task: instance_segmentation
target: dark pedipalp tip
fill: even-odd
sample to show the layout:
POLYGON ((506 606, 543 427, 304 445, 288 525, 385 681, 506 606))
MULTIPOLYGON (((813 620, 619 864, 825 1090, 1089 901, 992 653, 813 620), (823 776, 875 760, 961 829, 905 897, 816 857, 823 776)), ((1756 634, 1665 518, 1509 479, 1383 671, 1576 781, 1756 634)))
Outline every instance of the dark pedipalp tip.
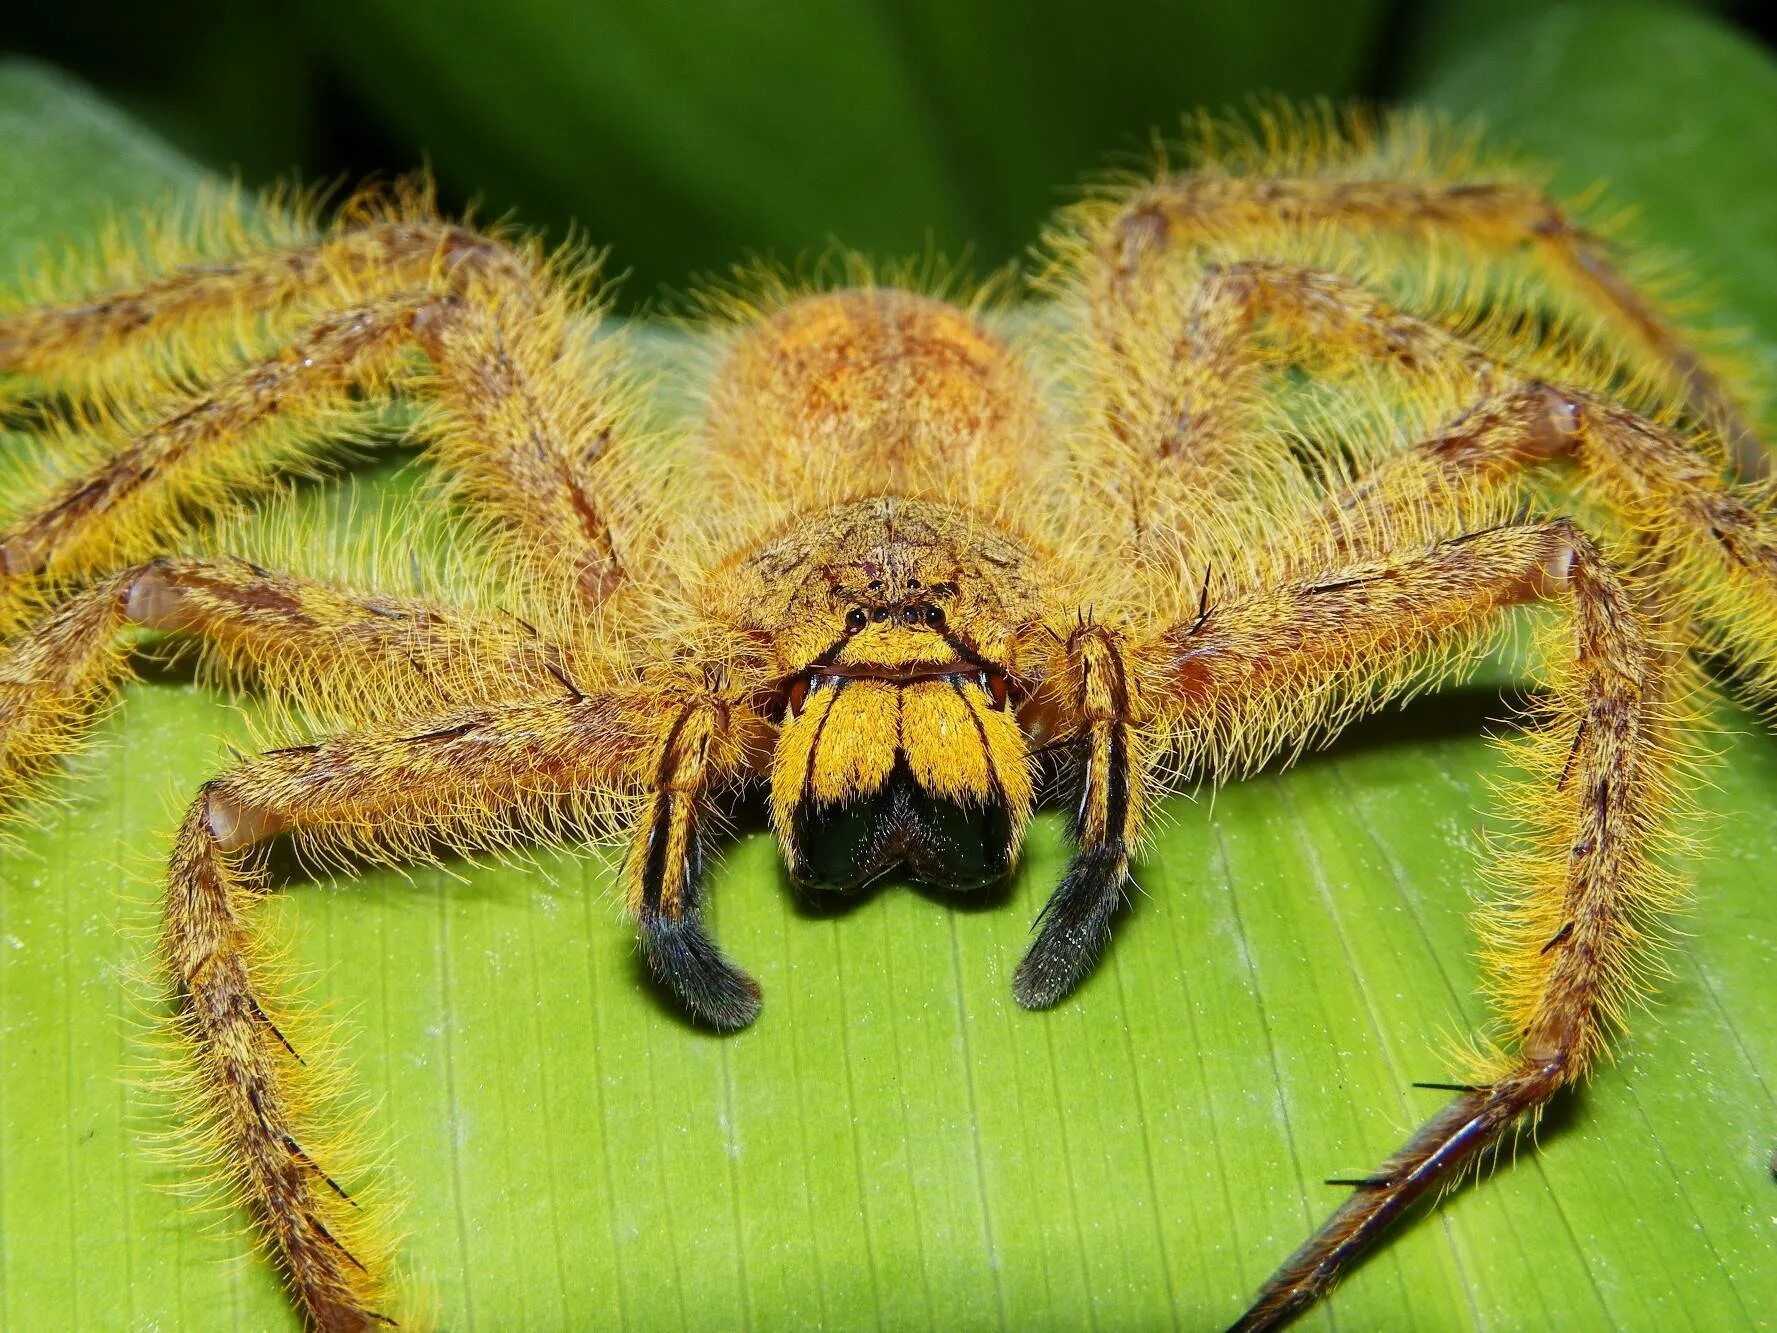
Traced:
POLYGON ((1113 905, 1095 904, 1088 911, 1047 911, 1040 920, 1037 937, 1014 972, 1013 996, 1024 1008, 1038 1010, 1054 1006, 1074 991, 1092 971, 1109 937, 1108 919, 1113 905))
POLYGON ((724 1032, 742 1029, 755 1021, 762 1009, 761 989, 755 979, 729 961, 695 919, 645 913, 641 923, 641 945, 651 974, 677 997, 692 1018, 724 1032))
POLYGON ((1097 952, 1096 948, 1082 950, 1070 944, 1057 944, 1040 937, 1019 964, 1014 974, 1012 990, 1015 999, 1022 1007, 1033 1010, 1050 1008, 1068 996, 1080 983, 1090 969, 1097 952))
POLYGON ((1013 993, 1018 1003, 1027 1009, 1045 1009, 1065 999, 1091 972, 1110 936, 1110 920, 1121 903, 1125 869, 1121 855, 1095 849, 1079 853, 1066 878, 1045 906, 1036 923, 1036 938, 1014 972, 1013 993))

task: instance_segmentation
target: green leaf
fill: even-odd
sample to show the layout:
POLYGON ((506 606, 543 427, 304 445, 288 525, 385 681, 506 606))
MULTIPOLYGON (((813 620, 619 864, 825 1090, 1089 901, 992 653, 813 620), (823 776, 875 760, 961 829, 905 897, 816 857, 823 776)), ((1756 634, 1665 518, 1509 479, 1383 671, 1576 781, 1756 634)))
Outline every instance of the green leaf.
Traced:
MULTIPOLYGON (((551 851, 532 869, 486 865, 296 885, 266 904, 320 997, 351 1016, 347 1058, 391 1140, 387 1174, 409 1191, 406 1254, 452 1327, 716 1326, 1207 1327, 1222 1324, 1339 1196, 1318 1179, 1372 1168, 1438 1101, 1409 1082, 1443 1075, 1437 1039, 1483 1019, 1468 929, 1477 827, 1498 762, 1479 735, 1502 706, 1489 691, 1466 689, 1356 728, 1332 750, 1197 802, 1176 800, 1103 968, 1058 1011, 1028 1015, 1009 1000, 1010 971, 1066 854, 1053 816, 1039 821, 1025 867, 1006 896, 969 911, 894 886, 831 915, 796 906, 762 833, 737 842, 713 885, 715 930, 766 986, 767 1012, 756 1028, 725 1040, 689 1030, 643 979, 602 858, 551 851)), ((1713 842, 1664 994, 1589 1086, 1545 1119, 1542 1148, 1408 1227, 1340 1289, 1330 1308, 1344 1327, 1737 1327, 1777 1310, 1772 1181, 1777 1033, 1768 1002, 1777 944, 1767 868, 1777 857, 1777 745, 1748 717, 1727 713, 1734 734, 1706 795, 1713 842)), ((182 805, 245 731, 224 700, 173 671, 131 687, 97 754, 75 764, 26 849, 0 872, 0 1327, 279 1327, 293 1322, 272 1274, 161 1189, 181 1178, 143 1143, 165 1112, 141 1086, 138 1040, 167 834, 182 805)), ((1732 138, 1698 140, 1651 183, 1624 177, 1649 214, 1673 191, 1698 197, 1704 226, 1670 235, 1735 294, 1769 235, 1773 70, 1698 21, 1672 19, 1604 64, 1579 55, 1559 76, 1577 89, 1620 78, 1680 126, 1725 102, 1745 109, 1732 138), (1679 58, 1687 32, 1733 57, 1700 69, 1679 58)), ((194 180, 192 171, 57 75, 14 65, 0 70, 0 262, 194 180)), ((1496 86, 1541 28, 1465 53, 1481 73, 1431 77, 1430 90, 1496 86)), ((1561 117, 1517 129, 1559 154, 1561 117)), ((1777 348, 1777 324, 1748 307, 1766 348, 1777 348)))

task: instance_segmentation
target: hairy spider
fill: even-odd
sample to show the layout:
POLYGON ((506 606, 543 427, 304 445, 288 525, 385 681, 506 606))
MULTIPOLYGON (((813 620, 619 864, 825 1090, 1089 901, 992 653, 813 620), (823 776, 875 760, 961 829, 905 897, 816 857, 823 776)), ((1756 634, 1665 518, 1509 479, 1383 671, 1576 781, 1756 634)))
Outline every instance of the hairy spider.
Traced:
POLYGON ((1278 114, 1256 142, 1208 125, 1186 168, 1110 184, 1061 216, 1038 284, 1050 303, 1003 338, 979 294, 960 304, 850 263, 843 286, 753 276, 707 299, 700 347, 673 368, 678 409, 652 406, 623 339, 600 330, 590 264, 438 218, 421 190, 357 199, 330 224, 212 204, 193 238, 159 234, 138 257, 0 317, 0 369, 42 412, 42 484, 0 517, 0 799, 15 810, 104 709, 127 670, 133 626, 190 637, 223 673, 339 730, 243 759, 199 791, 172 840, 163 941, 196 1136, 253 1218, 308 1319, 327 1329, 393 1322, 387 1251, 315 1146, 321 1102, 284 1030, 253 921, 267 842, 283 834, 305 852, 398 861, 594 830, 628 839, 621 879, 649 967, 698 1020, 729 1030, 753 1021, 761 994, 702 928, 699 905, 708 829, 735 792, 761 786, 792 878, 842 892, 895 872, 959 891, 1002 879, 1048 786, 1074 811, 1075 854, 1014 977, 1021 1004, 1051 1006, 1086 975, 1107 936, 1158 793, 1246 773, 1403 694, 1456 681, 1510 631, 1512 607, 1548 600, 1566 612, 1538 649, 1543 691, 1512 751, 1523 776, 1502 798, 1525 830, 1494 868, 1504 892, 1481 922, 1499 1031, 1478 1044, 1447 1105, 1371 1176, 1261 1291, 1240 1327, 1270 1327, 1314 1302, 1413 1201, 1451 1184, 1587 1071, 1643 984, 1675 883, 1661 862, 1691 781, 1703 656, 1733 663, 1746 690, 1768 696, 1777 659, 1777 539, 1756 441, 1740 403, 1657 301, 1526 177, 1417 122, 1278 114), (193 556, 220 510, 324 459, 390 397, 407 398, 489 590, 463 605, 319 582, 230 555, 193 556))

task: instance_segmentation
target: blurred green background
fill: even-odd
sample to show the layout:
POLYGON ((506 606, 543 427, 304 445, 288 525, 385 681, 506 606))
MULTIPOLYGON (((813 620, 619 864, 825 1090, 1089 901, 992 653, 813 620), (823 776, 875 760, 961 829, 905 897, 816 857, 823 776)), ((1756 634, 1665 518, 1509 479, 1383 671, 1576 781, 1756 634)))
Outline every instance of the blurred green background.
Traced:
MULTIPOLYGON (((496 6, 475 0, 250 0, 232 5, 119 6, 106 0, 15 0, 0 23, 0 53, 29 54, 83 77, 198 161, 258 183, 294 172, 306 181, 402 171, 429 160, 452 207, 474 200, 560 234, 575 221, 633 272, 630 302, 756 251, 791 259, 836 238, 871 253, 968 252, 982 269, 1018 254, 1071 185, 1108 160, 1137 151, 1188 108, 1234 104, 1255 92, 1393 98, 1414 94, 1421 71, 1547 7, 1526 0, 1403 2, 1095 0, 509 0, 496 6)), ((1766 7, 1748 3, 1705 6, 1767 46, 1773 29, 1766 7)))

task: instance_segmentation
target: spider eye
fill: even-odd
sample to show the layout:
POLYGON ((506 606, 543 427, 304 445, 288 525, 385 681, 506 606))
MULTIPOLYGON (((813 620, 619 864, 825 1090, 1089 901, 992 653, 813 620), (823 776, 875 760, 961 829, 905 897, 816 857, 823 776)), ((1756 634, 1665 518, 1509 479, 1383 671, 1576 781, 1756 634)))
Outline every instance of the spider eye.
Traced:
POLYGON ((855 633, 863 629, 867 622, 866 613, 860 608, 852 608, 847 613, 845 619, 845 625, 848 632, 855 633))
POLYGON ((944 611, 939 606, 928 606, 925 611, 925 623, 929 626, 935 628, 942 627, 945 621, 944 611))

